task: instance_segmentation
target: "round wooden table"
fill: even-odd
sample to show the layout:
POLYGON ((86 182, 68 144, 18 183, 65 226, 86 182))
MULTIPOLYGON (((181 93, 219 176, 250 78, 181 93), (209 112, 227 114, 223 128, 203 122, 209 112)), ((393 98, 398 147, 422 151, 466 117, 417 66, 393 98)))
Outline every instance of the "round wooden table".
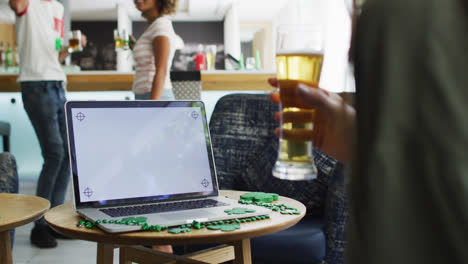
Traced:
MULTIPOLYGON (((107 233, 97 228, 88 229, 83 227, 77 227, 77 223, 82 219, 75 211, 73 205, 69 203, 51 209, 45 215, 45 219, 53 229, 67 236, 78 239, 97 242, 97 264, 113 264, 113 248, 120 248, 120 263, 128 264, 132 261, 138 263, 181 263, 218 263, 232 260, 236 263, 251 263, 250 246, 250 238, 274 233, 288 228, 296 224, 305 216, 306 208, 302 203, 289 198, 280 196, 276 203, 296 208, 302 213, 298 215, 283 215, 278 212, 272 212, 269 219, 241 224, 241 228, 232 232, 225 232, 218 230, 209 230, 205 228, 198 230, 193 229, 189 233, 171 234, 166 231, 160 232, 136 232, 116 234, 107 233), (204 244, 211 243, 227 244, 211 249, 188 255, 180 256, 158 252, 141 246, 127 246, 131 245, 165 245, 204 244)), ((246 192, 240 191, 221 191, 221 195, 237 200, 246 192)))
POLYGON ((10 238, 10 230, 26 224, 38 219, 50 208, 50 202, 43 198, 37 196, 16 194, 0 193, 0 263, 4 264, 8 264, 12 263, 11 245, 10 238))

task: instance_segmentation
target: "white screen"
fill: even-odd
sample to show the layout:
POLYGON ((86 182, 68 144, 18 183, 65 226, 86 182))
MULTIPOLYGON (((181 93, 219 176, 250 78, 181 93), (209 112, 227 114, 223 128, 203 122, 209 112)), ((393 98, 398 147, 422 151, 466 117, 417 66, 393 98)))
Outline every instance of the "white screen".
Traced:
POLYGON ((212 180, 207 145, 208 136, 205 132, 200 108, 188 107, 171 107, 169 108, 87 108, 72 109, 73 127, 80 196, 81 202, 87 202, 153 196, 198 192, 213 191, 212 180))

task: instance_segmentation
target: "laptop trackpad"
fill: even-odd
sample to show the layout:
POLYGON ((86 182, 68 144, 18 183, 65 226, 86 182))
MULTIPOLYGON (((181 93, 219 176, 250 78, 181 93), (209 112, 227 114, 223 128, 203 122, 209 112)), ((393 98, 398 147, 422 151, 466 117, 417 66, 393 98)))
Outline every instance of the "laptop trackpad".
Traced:
POLYGON ((214 214, 208 211, 204 210, 198 210, 194 211, 176 212, 165 215, 161 215, 161 217, 169 220, 188 219, 211 218, 210 217, 214 215, 214 214))

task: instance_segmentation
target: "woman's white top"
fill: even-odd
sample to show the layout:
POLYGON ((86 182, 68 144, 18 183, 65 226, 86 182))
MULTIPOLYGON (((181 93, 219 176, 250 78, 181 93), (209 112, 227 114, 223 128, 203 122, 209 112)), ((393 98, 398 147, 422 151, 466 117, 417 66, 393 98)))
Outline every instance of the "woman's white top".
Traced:
POLYGON ((135 63, 135 76, 133 86, 132 88, 135 94, 141 94, 151 92, 152 88, 152 85, 156 71, 153 49, 153 42, 156 37, 160 36, 164 36, 168 37, 170 45, 170 50, 166 72, 167 72, 164 85, 164 90, 172 90, 172 85, 170 79, 170 71, 175 51, 176 41, 176 35, 173 28, 171 20, 168 17, 164 16, 157 19, 150 24, 142 35, 138 40, 135 45, 133 52, 135 63))

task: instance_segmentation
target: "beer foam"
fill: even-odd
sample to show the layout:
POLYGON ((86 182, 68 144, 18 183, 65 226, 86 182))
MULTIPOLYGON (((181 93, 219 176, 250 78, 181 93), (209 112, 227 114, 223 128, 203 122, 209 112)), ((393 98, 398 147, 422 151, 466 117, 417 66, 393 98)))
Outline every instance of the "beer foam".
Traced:
POLYGON ((324 55, 324 51, 323 50, 305 49, 299 49, 295 50, 280 50, 276 52, 277 57, 278 56, 283 55, 324 55))

